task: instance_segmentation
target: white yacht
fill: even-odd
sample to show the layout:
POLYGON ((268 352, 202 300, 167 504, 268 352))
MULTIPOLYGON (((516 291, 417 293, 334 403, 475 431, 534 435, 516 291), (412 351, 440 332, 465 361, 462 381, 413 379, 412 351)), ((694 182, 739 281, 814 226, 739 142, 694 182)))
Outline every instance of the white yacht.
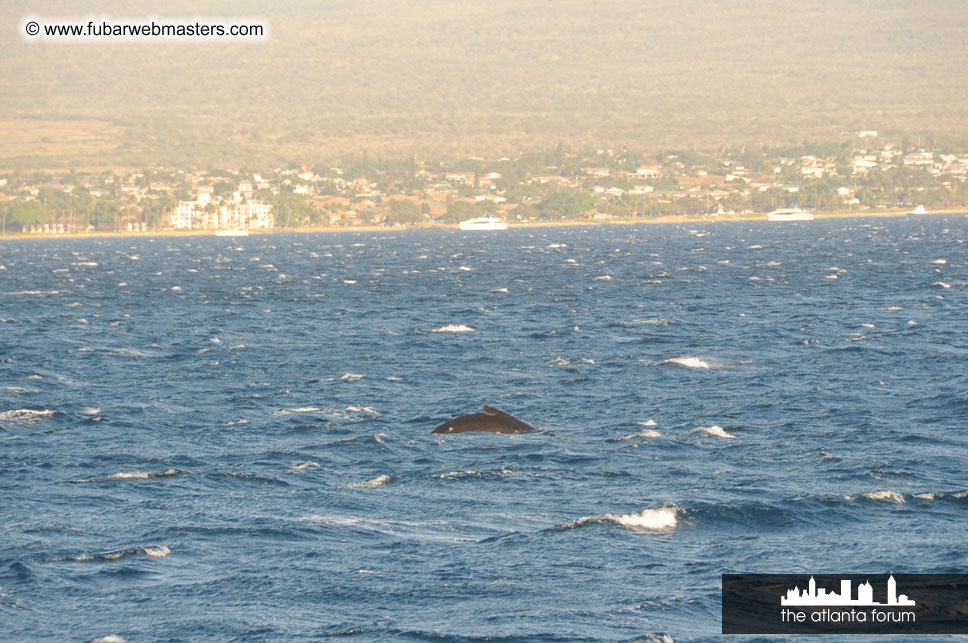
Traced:
POLYGON ((508 228, 506 221, 496 216, 488 215, 489 216, 480 217, 460 222, 458 227, 462 230, 489 231, 504 230, 508 228))
POLYGON ((804 210, 798 206, 794 206, 789 208, 783 208, 772 211, 766 215, 769 221, 806 221, 813 220, 813 214, 808 210, 804 210))
POLYGON ((906 213, 910 215, 915 215, 926 214, 926 208, 922 205, 918 205, 917 207, 906 213))

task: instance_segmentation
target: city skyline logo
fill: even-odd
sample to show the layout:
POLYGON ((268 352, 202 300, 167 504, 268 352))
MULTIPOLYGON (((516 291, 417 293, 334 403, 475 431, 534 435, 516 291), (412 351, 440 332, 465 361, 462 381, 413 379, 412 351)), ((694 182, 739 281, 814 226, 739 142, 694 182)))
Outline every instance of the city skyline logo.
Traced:
POLYGON ((887 581, 887 603, 873 601, 873 588, 868 581, 857 586, 857 598, 853 598, 852 585, 850 579, 841 579, 840 593, 836 592, 828 593, 825 588, 817 588, 815 579, 811 575, 807 588, 801 590, 798 585, 788 589, 785 595, 780 596, 780 606, 868 606, 891 607, 911 607, 916 605, 915 601, 903 594, 897 595, 896 581, 892 574, 887 581))

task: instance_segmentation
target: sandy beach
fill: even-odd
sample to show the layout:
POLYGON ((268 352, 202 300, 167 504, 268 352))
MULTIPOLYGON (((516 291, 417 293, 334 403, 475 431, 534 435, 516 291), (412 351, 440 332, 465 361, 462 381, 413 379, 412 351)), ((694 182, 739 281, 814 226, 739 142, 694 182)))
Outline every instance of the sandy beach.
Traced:
MULTIPOLYGON (((602 219, 598 220, 580 219, 544 220, 508 222, 509 228, 616 225, 689 223, 696 222, 759 221, 767 220, 765 214, 751 215, 700 215, 672 216, 626 219, 602 219)), ((211 236, 214 230, 182 230, 160 229, 144 231, 101 231, 39 234, 21 233, 0 234, 0 239, 79 238, 142 237, 176 237, 211 236)), ((456 224, 428 224, 407 226, 380 226, 374 225, 339 227, 335 226, 313 226, 254 231, 251 236, 268 234, 293 233, 374 232, 438 229, 456 229, 456 224)), ((884 210, 860 210, 814 213, 814 219, 860 218, 908 216, 907 211, 898 209, 884 210)), ((933 210, 919 216, 962 214, 963 210, 954 209, 933 210)))

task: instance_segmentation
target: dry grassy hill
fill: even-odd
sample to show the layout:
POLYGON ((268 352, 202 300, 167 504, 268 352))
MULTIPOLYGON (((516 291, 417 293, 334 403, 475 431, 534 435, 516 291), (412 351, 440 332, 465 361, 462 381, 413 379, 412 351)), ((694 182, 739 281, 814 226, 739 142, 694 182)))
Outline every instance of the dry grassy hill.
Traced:
MULTIPOLYGON (((853 129, 928 131, 959 138, 968 135, 968 4, 964 0, 876 1, 803 0, 799 2, 702 0, 492 0, 482 3, 424 0, 298 1, 273 5, 253 1, 192 3, 175 0, 163 15, 257 16, 271 23, 271 39, 264 45, 41 45, 24 43, 12 28, 1 33, 3 88, 0 100, 0 167, 109 164, 250 165, 294 159, 313 161, 364 150, 372 155, 439 155, 507 153, 564 142, 574 146, 627 145, 641 149, 743 142, 788 143, 836 138, 853 129)), ((5 24, 15 25, 23 15, 79 16, 75 3, 55 0, 42 10, 18 1, 0 8, 5 24)), ((160 12, 156 3, 139 10, 129 2, 101 2, 98 9, 105 14, 128 17, 160 12)))

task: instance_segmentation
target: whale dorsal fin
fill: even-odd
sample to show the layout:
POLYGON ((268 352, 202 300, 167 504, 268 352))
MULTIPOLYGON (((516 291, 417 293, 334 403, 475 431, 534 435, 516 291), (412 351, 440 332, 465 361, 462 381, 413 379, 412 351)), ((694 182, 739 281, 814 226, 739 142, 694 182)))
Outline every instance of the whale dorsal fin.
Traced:
POLYGON ((483 412, 488 415, 492 415, 506 417, 511 417, 510 415, 504 412, 492 407, 485 405, 483 408, 483 412))

